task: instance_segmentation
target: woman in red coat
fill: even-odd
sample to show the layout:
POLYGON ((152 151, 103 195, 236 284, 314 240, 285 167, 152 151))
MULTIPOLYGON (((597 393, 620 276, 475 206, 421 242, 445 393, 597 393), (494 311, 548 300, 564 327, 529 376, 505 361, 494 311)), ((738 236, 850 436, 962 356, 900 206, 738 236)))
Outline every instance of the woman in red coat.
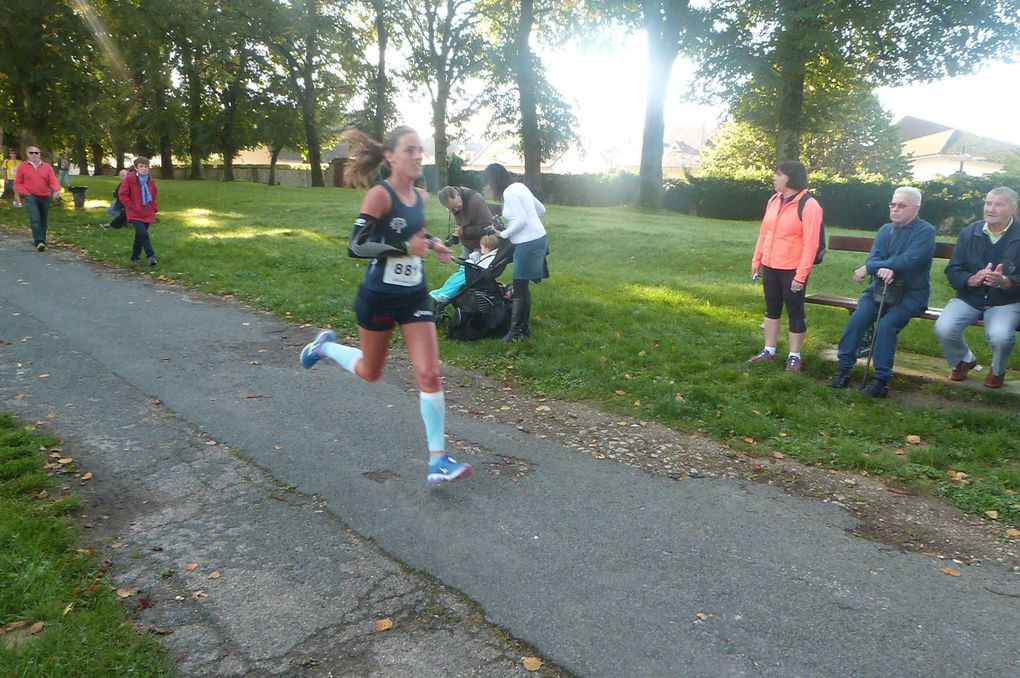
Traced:
POLYGON ((150 162, 148 158, 140 156, 135 159, 133 164, 134 170, 127 175, 120 185, 118 195, 125 208, 127 219, 135 227, 135 238, 132 246, 131 265, 140 265, 140 254, 144 248, 150 266, 155 266, 157 262, 148 231, 148 226, 156 220, 157 206, 157 188, 154 180, 149 174, 150 162))

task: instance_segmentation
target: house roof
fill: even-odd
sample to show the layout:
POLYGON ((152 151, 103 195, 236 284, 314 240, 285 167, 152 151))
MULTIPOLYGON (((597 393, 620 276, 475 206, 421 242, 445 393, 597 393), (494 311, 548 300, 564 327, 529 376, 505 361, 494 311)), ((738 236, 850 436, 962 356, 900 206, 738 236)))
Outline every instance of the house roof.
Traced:
POLYGON ((900 128, 903 140, 908 141, 916 138, 929 136, 941 132, 955 129, 949 126, 934 122, 910 116, 905 116, 897 122, 896 126, 900 128))

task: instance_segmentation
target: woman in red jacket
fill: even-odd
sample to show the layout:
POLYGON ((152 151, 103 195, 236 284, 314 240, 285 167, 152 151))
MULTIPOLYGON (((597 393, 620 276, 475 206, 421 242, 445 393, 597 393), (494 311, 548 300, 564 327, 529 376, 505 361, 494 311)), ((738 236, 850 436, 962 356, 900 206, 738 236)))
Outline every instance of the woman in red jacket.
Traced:
POLYGON ((810 271, 817 254, 822 217, 822 207, 813 197, 807 196, 802 211, 799 206, 808 189, 807 170, 801 162, 787 160, 779 164, 774 176, 775 195, 769 200, 756 245, 751 268, 752 278, 762 280, 766 305, 764 325, 764 349, 751 358, 751 362, 769 362, 775 359, 783 307, 786 306, 789 328, 789 355, 785 363, 785 370, 793 372, 801 371, 801 350, 806 334, 805 303, 805 289, 810 271))
POLYGON ((150 266, 156 266, 157 262, 148 231, 148 226, 156 220, 157 206, 157 188, 154 180, 149 174, 150 162, 148 158, 140 156, 135 159, 133 164, 134 170, 127 175, 120 185, 118 195, 125 208, 127 219, 135 227, 135 238, 132 246, 131 263, 134 267, 140 264, 140 254, 144 248, 150 266))

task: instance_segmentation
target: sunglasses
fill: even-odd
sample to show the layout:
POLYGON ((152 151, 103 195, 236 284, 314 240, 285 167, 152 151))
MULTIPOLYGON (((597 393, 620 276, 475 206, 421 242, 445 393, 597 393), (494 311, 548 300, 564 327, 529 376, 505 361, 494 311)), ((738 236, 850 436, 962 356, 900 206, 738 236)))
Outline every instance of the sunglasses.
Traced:
POLYGON ((42 153, 39 151, 29 151, 26 153, 31 154, 38 155, 42 153))

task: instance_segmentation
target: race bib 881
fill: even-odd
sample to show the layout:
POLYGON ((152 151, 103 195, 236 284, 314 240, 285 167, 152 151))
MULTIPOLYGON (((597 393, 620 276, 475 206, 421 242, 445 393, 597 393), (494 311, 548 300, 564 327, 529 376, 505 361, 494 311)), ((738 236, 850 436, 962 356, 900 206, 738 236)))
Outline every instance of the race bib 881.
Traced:
POLYGON ((401 257, 387 257, 383 277, 383 282, 394 285, 412 287, 421 284, 423 278, 422 273, 422 259, 417 256, 403 256, 401 257))

